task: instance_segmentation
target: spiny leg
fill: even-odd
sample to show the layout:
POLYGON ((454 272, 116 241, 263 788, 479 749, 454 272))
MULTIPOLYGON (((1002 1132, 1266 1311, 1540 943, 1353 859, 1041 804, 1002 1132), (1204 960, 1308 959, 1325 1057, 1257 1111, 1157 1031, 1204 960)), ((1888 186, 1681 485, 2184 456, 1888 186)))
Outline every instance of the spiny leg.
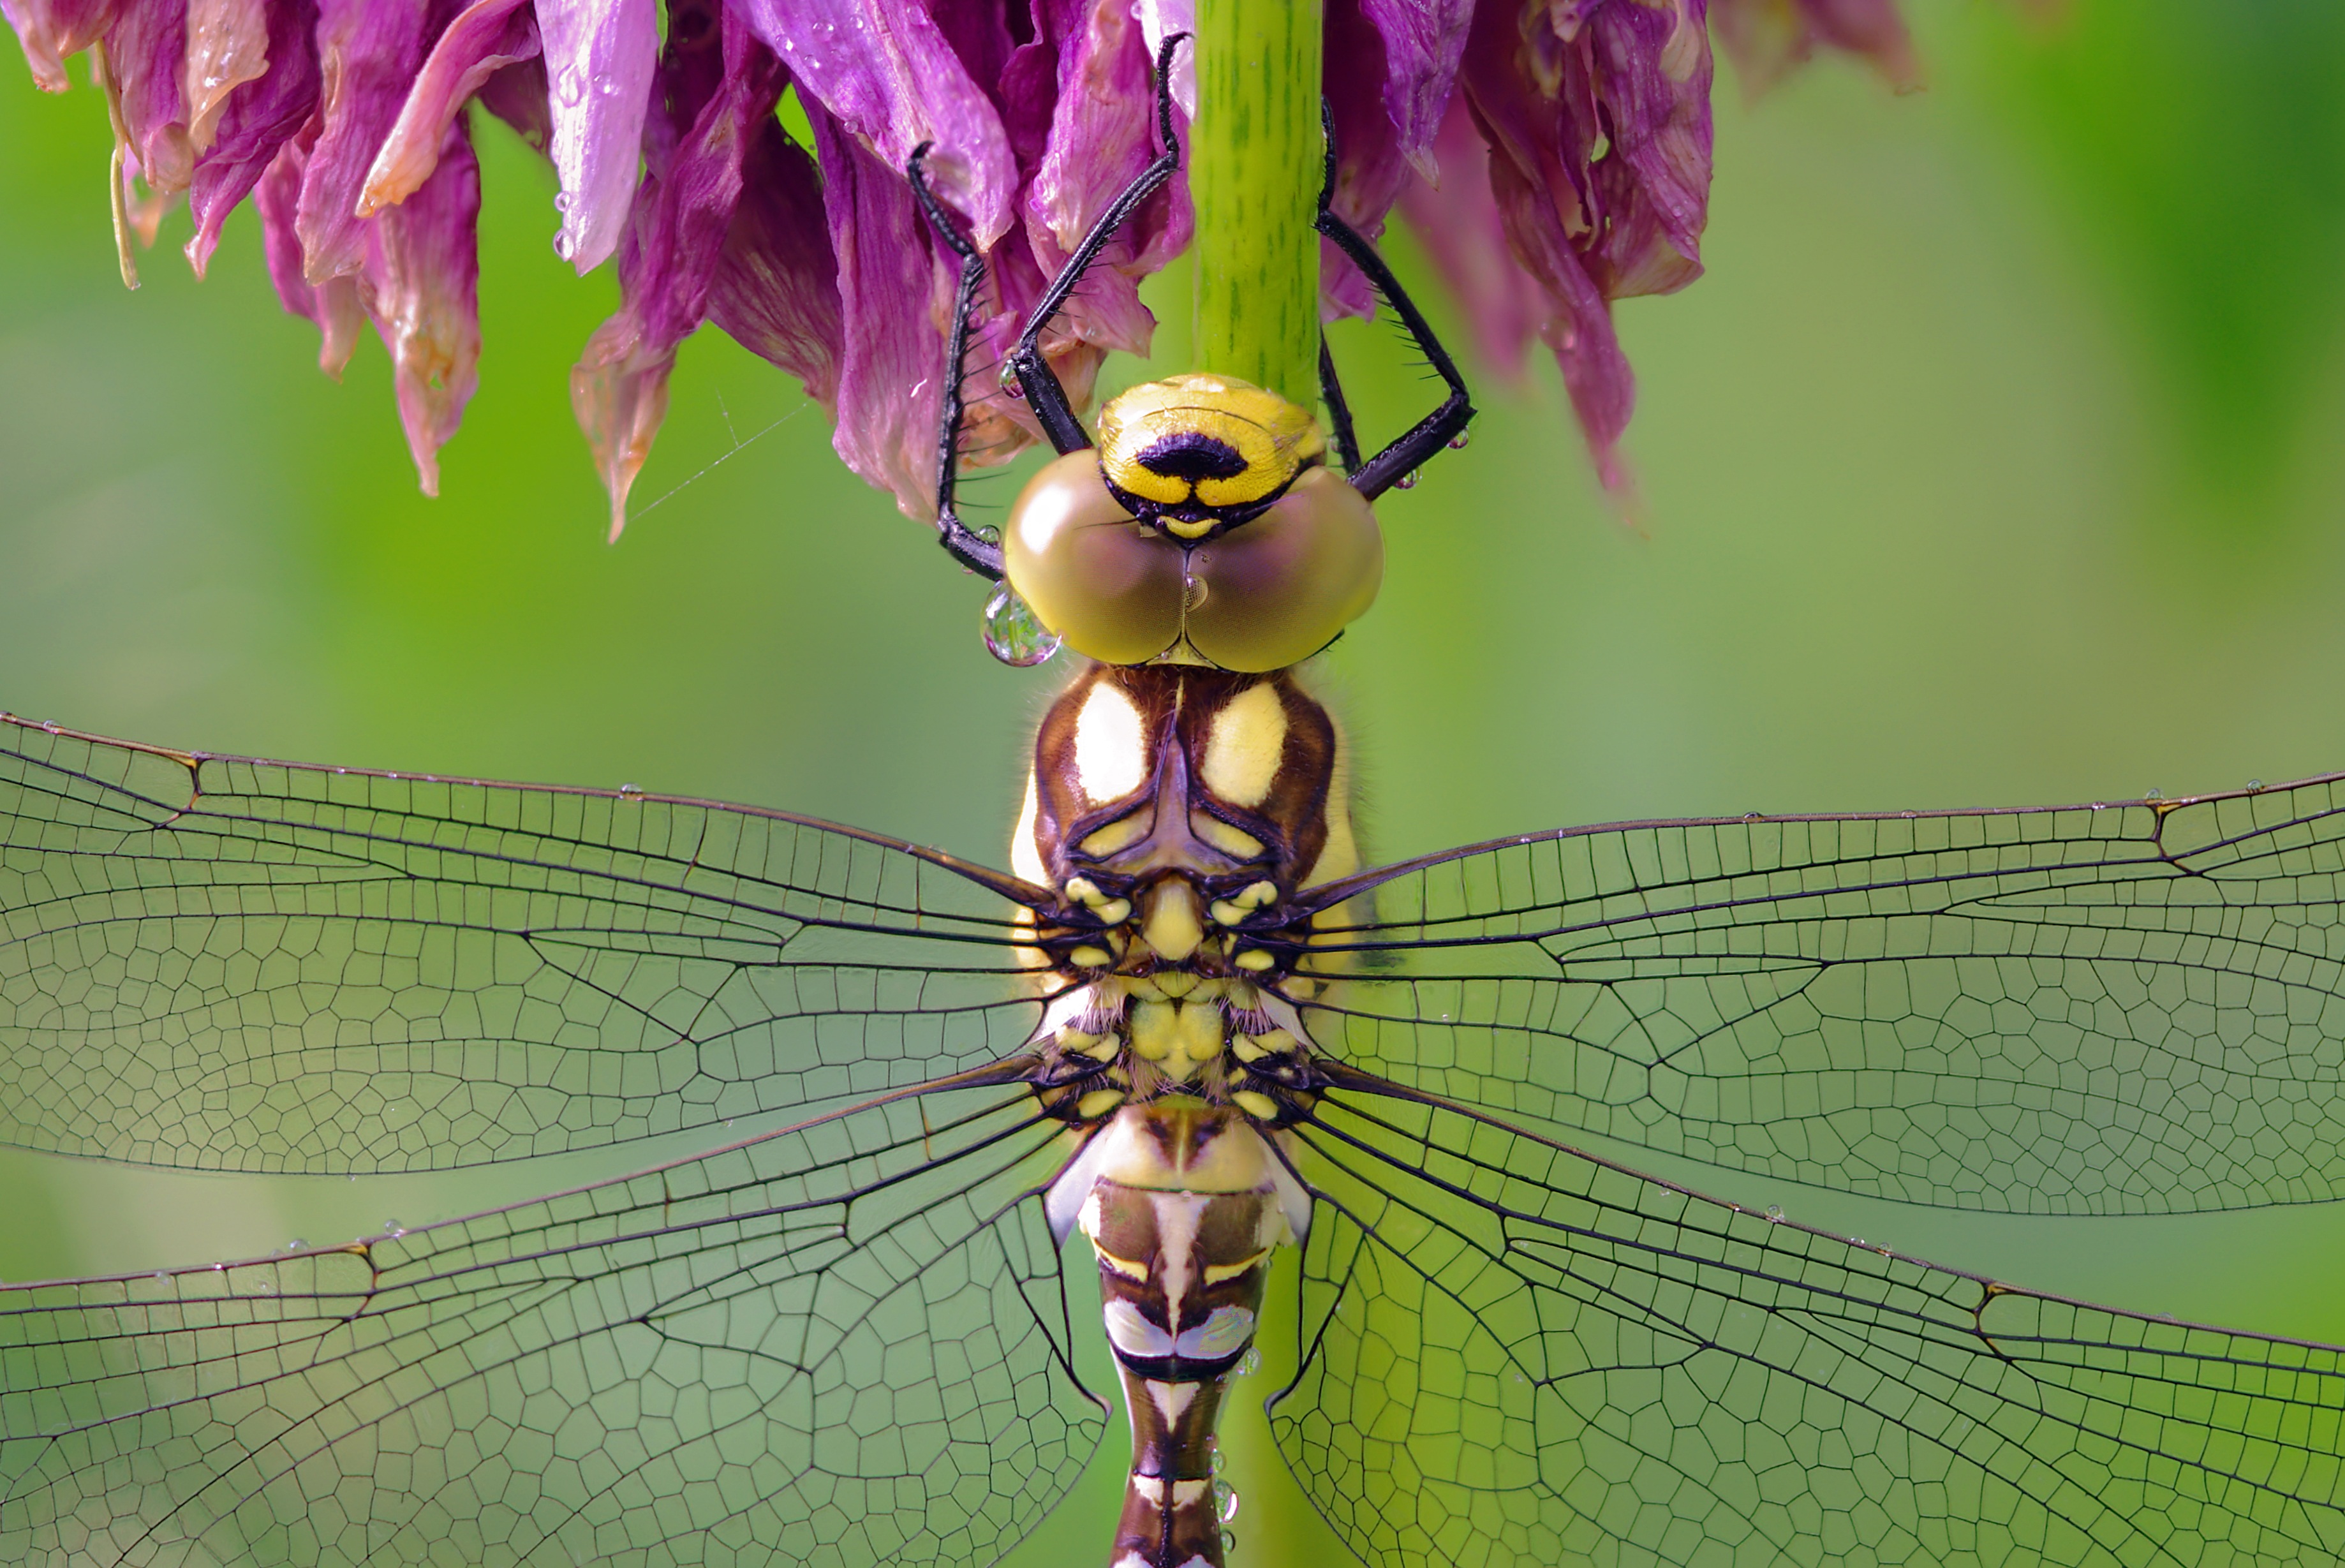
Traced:
POLYGON ((1356 475, 1363 465, 1353 418, 1340 384, 1329 345, 1323 331, 1319 348, 1318 365, 1322 397, 1329 414, 1332 438, 1347 476, 1356 475))
POLYGON ((1190 36, 1185 32, 1167 36, 1159 49, 1156 66, 1156 108, 1162 149, 1158 157, 1123 189, 1091 229, 1041 296, 1009 361, 1026 400, 1056 451, 1061 454, 1087 448, 1092 443, 1069 403, 1062 386, 1039 347, 1040 338, 1113 235, 1179 169, 1181 154, 1172 122, 1170 73, 1173 49, 1190 36))
POLYGON ((1003 574, 1001 546, 964 525, 955 510, 961 425, 965 412, 965 365, 969 318, 983 280, 986 267, 978 248, 962 233, 932 192, 925 178, 924 160, 933 144, 926 141, 914 149, 906 172, 920 206, 941 241, 959 258, 959 281, 946 351, 942 386, 937 496, 937 524, 944 548, 967 567, 990 579, 1000 581, 1003 574))
POLYGON ((1350 419, 1323 338, 1321 360, 1321 382, 1352 484, 1371 501, 1406 478, 1439 450, 1461 437, 1475 413, 1465 382, 1454 361, 1376 248, 1331 209, 1337 168, 1332 117, 1323 101, 1323 125, 1327 158, 1315 228, 1360 269, 1371 284, 1398 315, 1417 348, 1448 388, 1448 395, 1435 410, 1363 465, 1358 462, 1356 438, 1350 434, 1350 419))

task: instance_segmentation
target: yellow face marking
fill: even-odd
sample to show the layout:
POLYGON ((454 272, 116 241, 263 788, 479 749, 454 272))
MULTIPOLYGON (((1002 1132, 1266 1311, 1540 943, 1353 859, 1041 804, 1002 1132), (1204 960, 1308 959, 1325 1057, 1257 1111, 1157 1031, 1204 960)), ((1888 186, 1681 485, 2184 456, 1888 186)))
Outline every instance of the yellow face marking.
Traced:
MULTIPOLYGON (((1239 506, 1260 501, 1290 484, 1302 468, 1325 460, 1325 436, 1312 412, 1277 394, 1235 378, 1192 373, 1131 388, 1103 407, 1097 423, 1101 468, 1112 484, 1132 496, 1171 507, 1192 502, 1209 507, 1239 506)), ((1206 531, 1211 523, 1176 528, 1190 536, 1206 531)))
POLYGON ((1265 849, 1263 841, 1252 835, 1203 811, 1192 810, 1190 820, 1192 831, 1210 846, 1238 860, 1252 860, 1261 856, 1265 849))
POLYGON ((1106 680, 1095 683, 1076 718, 1073 755, 1078 787, 1095 806, 1126 798, 1139 789, 1148 775, 1141 715, 1122 690, 1106 680))
POLYGON ((1244 809, 1255 808, 1268 796, 1282 763, 1288 729, 1287 715, 1275 685, 1264 681, 1249 687, 1223 706, 1213 717, 1200 771, 1204 784, 1223 802, 1244 809))

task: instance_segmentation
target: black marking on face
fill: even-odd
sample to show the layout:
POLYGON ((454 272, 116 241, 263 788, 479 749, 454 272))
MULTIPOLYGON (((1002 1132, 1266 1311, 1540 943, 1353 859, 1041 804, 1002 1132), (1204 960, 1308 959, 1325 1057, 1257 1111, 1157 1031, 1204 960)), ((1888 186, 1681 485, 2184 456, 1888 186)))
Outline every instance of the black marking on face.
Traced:
POLYGON ((1203 480, 1230 480, 1244 473, 1248 465, 1244 456, 1227 442, 1201 431, 1189 430, 1164 436, 1136 453, 1133 462, 1159 476, 1183 481, 1193 485, 1203 480))

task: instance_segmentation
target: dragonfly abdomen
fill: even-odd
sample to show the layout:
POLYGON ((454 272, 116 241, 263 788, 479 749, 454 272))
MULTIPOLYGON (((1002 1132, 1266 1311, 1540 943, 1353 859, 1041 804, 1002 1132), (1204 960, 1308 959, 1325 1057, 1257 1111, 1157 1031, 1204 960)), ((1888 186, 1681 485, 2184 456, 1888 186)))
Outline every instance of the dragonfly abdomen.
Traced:
POLYGON ((1217 1422, 1233 1377, 1254 1340, 1272 1257, 1278 1247, 1299 1240, 1307 1224, 1309 1198, 1262 1132, 1244 1113, 1182 1096, 1124 1107, 1096 1132, 1051 1190, 1048 1207, 1061 1235, 1071 1223, 1090 1239, 1099 1268, 1107 1336, 1123 1383, 1132 1434, 1132 1458, 1112 1562, 1119 1568, 1175 1568, 1223 1563, 1220 1512, 1213 1484, 1217 1422))

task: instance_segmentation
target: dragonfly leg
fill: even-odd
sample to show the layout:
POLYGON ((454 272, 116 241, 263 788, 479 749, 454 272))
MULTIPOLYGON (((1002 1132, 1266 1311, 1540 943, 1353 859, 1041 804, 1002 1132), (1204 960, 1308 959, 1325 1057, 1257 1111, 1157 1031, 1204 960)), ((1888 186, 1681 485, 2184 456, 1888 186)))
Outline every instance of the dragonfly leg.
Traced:
POLYGON ((1062 386, 1040 347, 1040 339, 1112 238, 1180 168, 1181 148, 1173 127, 1170 76, 1173 50, 1190 36, 1180 32, 1164 37, 1156 61, 1156 108, 1162 151, 1118 196, 1090 229, 1041 296, 1009 361, 1023 394, 1057 453, 1063 454, 1090 447, 1092 443, 1069 403, 1062 386))
POLYGON ((1416 346, 1449 390, 1442 403, 1363 465, 1358 459, 1356 440, 1323 340, 1321 361, 1322 385, 1335 425, 1337 444, 1355 488, 1372 500, 1404 480, 1445 446, 1461 438, 1475 413, 1467 388, 1454 361, 1374 245, 1332 209, 1336 165, 1332 117, 1323 102, 1323 124, 1326 147, 1326 165, 1315 228, 1355 264, 1399 317, 1416 346))
POLYGON ((932 192, 925 177, 925 158, 933 143, 923 142, 913 151, 906 173, 926 217, 944 244, 959 258, 959 275, 946 351, 942 387, 937 496, 937 524, 942 545, 961 564, 987 578, 998 581, 1004 575, 1000 545, 968 527, 957 515, 955 503, 962 423, 966 409, 965 386, 969 320, 984 279, 985 266, 980 252, 960 229, 932 192))

